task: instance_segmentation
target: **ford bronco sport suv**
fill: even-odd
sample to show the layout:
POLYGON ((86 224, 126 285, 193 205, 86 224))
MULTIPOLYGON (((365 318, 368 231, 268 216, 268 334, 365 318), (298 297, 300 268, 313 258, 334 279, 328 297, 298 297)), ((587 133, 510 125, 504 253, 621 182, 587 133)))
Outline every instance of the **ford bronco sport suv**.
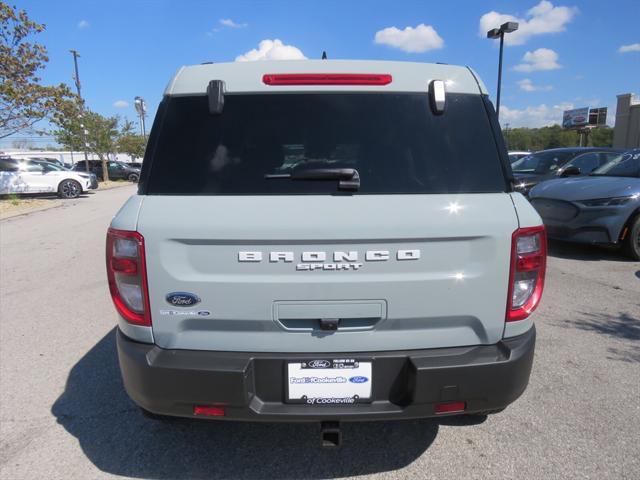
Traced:
POLYGON ((520 193, 513 193, 510 163, 487 91, 473 71, 466 67, 397 62, 324 60, 241 63, 184 67, 171 79, 157 113, 143 165, 138 192, 117 213, 107 234, 107 263, 110 291, 119 316, 117 343, 123 381, 128 394, 143 410, 158 415, 276 421, 323 421, 395 419, 496 412, 520 397, 528 382, 534 353, 535 332, 531 314, 541 300, 546 262, 546 236, 540 217, 520 193))

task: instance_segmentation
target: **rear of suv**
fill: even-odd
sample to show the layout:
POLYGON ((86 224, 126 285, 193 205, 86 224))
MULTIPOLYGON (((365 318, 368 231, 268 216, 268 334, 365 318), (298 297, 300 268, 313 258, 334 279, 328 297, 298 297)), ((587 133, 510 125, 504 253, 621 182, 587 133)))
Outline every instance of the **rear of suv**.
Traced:
POLYGON ((518 398, 526 388, 532 365, 536 335, 531 315, 541 299, 546 263, 546 236, 539 216, 521 194, 513 192, 509 160, 486 89, 471 69, 456 66, 393 62, 323 60, 240 63, 183 67, 169 83, 152 128, 137 195, 129 199, 113 220, 107 236, 107 265, 111 294, 120 318, 116 344, 126 392, 145 411, 160 415, 274 421, 325 421, 417 418, 452 414, 497 412, 518 398))

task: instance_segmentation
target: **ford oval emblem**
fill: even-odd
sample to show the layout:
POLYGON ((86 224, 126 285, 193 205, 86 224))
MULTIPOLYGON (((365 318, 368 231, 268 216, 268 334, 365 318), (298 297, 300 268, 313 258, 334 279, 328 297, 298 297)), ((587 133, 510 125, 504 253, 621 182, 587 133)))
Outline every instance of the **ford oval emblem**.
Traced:
POLYGON ((354 377, 350 377, 349 380, 352 383, 364 383, 368 381, 368 378, 364 376, 352 376, 354 377))
POLYGON ((188 307, 193 306, 199 303, 200 299, 197 295, 187 292, 173 292, 166 295, 166 301, 170 304, 177 307, 188 307))
POLYGON ((307 363, 310 368, 328 368, 331 366, 331 362, 327 360, 313 360, 307 363))

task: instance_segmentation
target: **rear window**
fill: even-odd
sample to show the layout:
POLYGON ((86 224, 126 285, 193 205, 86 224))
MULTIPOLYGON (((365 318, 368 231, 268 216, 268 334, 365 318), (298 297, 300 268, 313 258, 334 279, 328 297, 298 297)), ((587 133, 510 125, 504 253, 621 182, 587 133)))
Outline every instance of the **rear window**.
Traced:
POLYGON ((206 96, 173 97, 165 101, 163 119, 155 123, 153 135, 158 140, 152 151, 143 192, 150 194, 177 195, 244 195, 335 194, 338 181, 296 180, 264 177, 308 169, 337 168, 355 168, 360 176, 360 189, 353 194, 463 193, 506 191, 506 183, 497 148, 482 99, 479 95, 448 94, 445 114, 435 116, 430 109, 428 94, 356 94, 289 94, 227 95, 222 115, 210 115, 206 96))

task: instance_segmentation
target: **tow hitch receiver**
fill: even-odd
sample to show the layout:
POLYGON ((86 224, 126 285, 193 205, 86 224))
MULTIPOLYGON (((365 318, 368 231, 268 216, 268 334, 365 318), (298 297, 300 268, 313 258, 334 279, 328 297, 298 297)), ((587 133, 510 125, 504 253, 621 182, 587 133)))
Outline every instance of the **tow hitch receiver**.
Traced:
POLYGON ((335 421, 322 421, 321 424, 321 446, 324 448, 338 448, 341 446, 341 442, 342 436, 339 422, 335 421))

